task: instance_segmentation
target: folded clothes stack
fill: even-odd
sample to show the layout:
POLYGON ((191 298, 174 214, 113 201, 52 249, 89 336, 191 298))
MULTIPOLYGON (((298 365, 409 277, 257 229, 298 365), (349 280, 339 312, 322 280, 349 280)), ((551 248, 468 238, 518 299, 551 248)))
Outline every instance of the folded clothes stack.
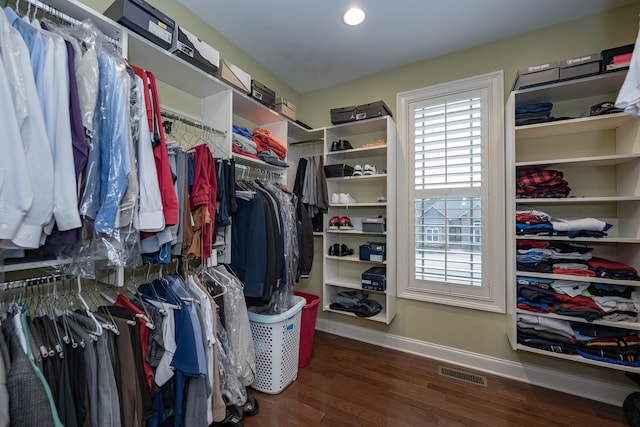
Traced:
POLYGON ((369 298, 369 294, 361 291, 342 291, 331 297, 331 301, 330 308, 333 310, 339 310, 353 313, 359 317, 370 317, 379 313, 382 309, 381 304, 374 300, 369 298))

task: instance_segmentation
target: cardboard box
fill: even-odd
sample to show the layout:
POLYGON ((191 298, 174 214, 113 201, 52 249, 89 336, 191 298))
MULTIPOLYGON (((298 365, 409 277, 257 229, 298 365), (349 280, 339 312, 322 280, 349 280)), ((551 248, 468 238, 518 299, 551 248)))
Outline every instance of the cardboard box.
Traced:
POLYGON ((275 110, 280 113, 293 120, 296 120, 296 106, 292 103, 286 98, 282 97, 277 97, 276 99, 275 110))
POLYGON ((520 68, 517 73, 512 90, 514 90, 557 82, 560 74, 559 69, 559 61, 552 61, 547 63, 520 68))
POLYGON ((273 108, 275 104, 275 91, 274 91, 258 81, 252 79, 251 88, 251 96, 258 101, 269 108, 273 108))
POLYGON ((372 290, 377 291, 386 291, 386 267, 378 266, 369 269, 362 273, 361 278, 361 285, 362 289, 372 290))
POLYGON ((143 0, 115 0, 103 14, 138 34, 165 49, 170 49, 172 42, 175 29, 175 21, 143 0))
POLYGON ((603 50, 601 53, 602 57, 602 72, 611 72, 629 68, 629 62, 625 62, 622 58, 626 58, 628 54, 633 53, 634 49, 634 44, 625 45, 617 47, 603 50))
POLYGON ((352 176, 354 168, 351 166, 344 164, 335 164, 333 165, 325 165, 324 168, 326 178, 343 177, 348 176, 352 176))
POLYGON ((384 233, 386 230, 386 218, 364 218, 362 221, 362 232, 384 233))
POLYGON ((376 243, 378 242, 368 242, 359 246, 359 259, 364 261, 381 262, 386 261, 386 243, 384 242, 376 243))
POLYGON ((211 74, 215 74, 219 67, 219 52, 215 49, 182 27, 177 25, 174 35, 171 52, 190 63, 211 74))
POLYGON ((594 53, 592 54, 560 61, 559 80, 566 80, 600 74, 601 70, 601 53, 594 53))
POLYGON ((244 93, 249 94, 251 93, 251 84, 252 80, 250 74, 247 73, 223 58, 220 62, 220 66, 218 70, 215 74, 215 76, 228 83, 244 93))

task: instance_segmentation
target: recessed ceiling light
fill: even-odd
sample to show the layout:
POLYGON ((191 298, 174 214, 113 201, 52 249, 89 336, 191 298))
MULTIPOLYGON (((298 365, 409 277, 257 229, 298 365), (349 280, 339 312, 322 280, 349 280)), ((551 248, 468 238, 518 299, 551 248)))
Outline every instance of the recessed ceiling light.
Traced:
POLYGON ((347 25, 354 26, 361 24, 365 18, 365 14, 363 10, 357 7, 353 7, 346 12, 343 17, 343 20, 347 25))

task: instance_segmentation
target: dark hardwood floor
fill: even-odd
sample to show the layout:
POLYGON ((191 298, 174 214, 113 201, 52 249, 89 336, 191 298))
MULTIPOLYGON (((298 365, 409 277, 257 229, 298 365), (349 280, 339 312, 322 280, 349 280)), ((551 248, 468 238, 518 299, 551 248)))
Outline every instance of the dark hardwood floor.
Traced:
POLYGON ((466 369, 462 370, 484 376, 487 380, 485 386, 439 375, 438 369, 445 364, 420 357, 316 331, 311 363, 298 371, 298 378, 278 395, 266 394, 248 389, 258 400, 261 409, 256 416, 245 418, 245 427, 378 426, 534 426, 570 426, 575 427, 594 426, 627 426, 621 408, 466 369))

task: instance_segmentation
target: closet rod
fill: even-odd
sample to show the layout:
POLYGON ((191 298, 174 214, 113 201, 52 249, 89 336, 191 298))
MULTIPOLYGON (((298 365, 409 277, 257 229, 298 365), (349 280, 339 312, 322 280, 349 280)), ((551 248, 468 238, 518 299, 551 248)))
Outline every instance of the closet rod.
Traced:
POLYGON ((34 277, 7 282, 3 283, 1 289, 3 290, 18 289, 24 287, 36 285, 47 284, 52 284, 59 280, 65 280, 73 278, 74 276, 67 274, 56 273, 58 274, 51 274, 46 276, 34 277))
POLYGON ((172 113, 165 111, 161 111, 162 116, 171 120, 175 120, 185 124, 192 127, 206 131, 211 132, 225 136, 226 136, 227 132, 193 121, 177 114, 172 113))
MULTIPOLYGON (((275 171, 264 169, 257 167, 252 166, 243 164, 235 163, 235 168, 243 170, 243 174, 253 174, 253 176, 259 178, 264 177, 268 177, 272 179, 282 179, 282 174, 275 171)), ((245 177, 240 177, 240 179, 245 179, 245 177)), ((236 179, 238 178, 236 175, 236 179)))
MULTIPOLYGON (((34 6, 36 11, 41 10, 46 13, 50 15, 63 21, 72 26, 79 25, 80 21, 53 7, 38 0, 16 0, 16 6, 22 1, 34 6)), ((120 49, 122 48, 120 42, 105 34, 103 35, 106 39, 120 49)))

